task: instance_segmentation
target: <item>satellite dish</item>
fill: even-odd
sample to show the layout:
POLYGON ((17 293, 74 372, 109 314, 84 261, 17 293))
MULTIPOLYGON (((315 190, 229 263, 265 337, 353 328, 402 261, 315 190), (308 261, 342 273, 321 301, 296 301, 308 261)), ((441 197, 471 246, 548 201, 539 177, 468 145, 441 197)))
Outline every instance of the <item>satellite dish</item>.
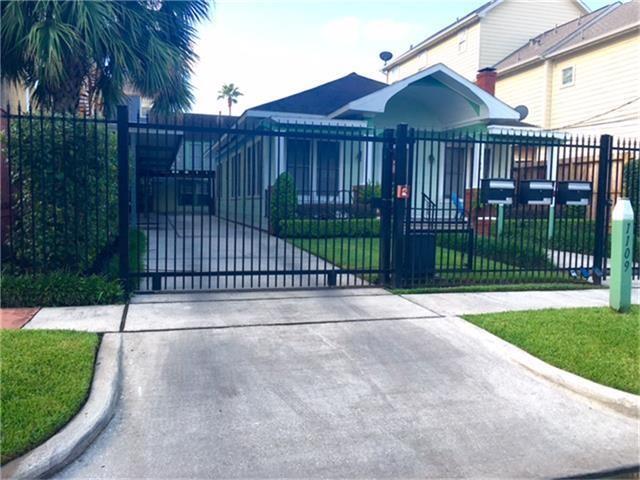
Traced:
POLYGON ((519 105, 515 107, 515 110, 519 113, 520 117, 520 120, 523 120, 528 116, 529 112, 529 108, 524 105, 519 105))
POLYGON ((394 57, 392 53, 387 51, 384 51, 379 54, 379 58, 385 62, 385 64, 394 57))

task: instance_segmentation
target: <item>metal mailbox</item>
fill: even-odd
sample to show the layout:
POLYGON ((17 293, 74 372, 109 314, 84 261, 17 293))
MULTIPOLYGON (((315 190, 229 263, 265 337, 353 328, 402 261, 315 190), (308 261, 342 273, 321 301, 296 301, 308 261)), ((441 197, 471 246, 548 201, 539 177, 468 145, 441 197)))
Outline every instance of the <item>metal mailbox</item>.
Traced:
POLYGON ((512 205, 515 191, 515 181, 511 179, 483 179, 481 185, 481 202, 490 205, 512 205))
POLYGON ((520 203, 530 205, 552 205, 555 187, 555 182, 548 180, 524 180, 520 182, 519 198, 520 203))
POLYGON ((556 198, 556 203, 563 205, 570 205, 585 206, 591 204, 592 192, 592 183, 587 181, 564 181, 558 183, 556 198))

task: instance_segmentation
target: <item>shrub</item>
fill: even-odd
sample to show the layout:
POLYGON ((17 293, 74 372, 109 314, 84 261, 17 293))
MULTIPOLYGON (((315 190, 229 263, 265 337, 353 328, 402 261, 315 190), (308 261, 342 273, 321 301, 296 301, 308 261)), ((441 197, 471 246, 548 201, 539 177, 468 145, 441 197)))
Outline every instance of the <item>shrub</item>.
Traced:
POLYGON ((43 118, 26 116, 22 121, 12 120, 8 148, 11 170, 13 221, 11 228, 11 241, 5 250, 5 265, 9 265, 13 273, 61 270, 79 272, 88 271, 104 249, 113 241, 117 232, 117 154, 115 133, 100 123, 81 119, 43 118))
MULTIPOLYGON (((521 243, 519 239, 511 238, 507 236, 499 237, 485 237, 479 236, 475 239, 474 248, 474 256, 487 258, 499 262, 512 265, 523 268, 544 268, 553 266, 549 261, 543 248, 538 244, 533 241, 525 241, 521 243)), ((467 253, 469 245, 469 234, 463 233, 441 234, 436 235, 436 244, 441 247, 467 253)))
POLYGON ((276 180, 271 190, 269 210, 270 215, 269 218, 271 230, 274 234, 278 235, 282 220, 287 220, 295 217, 297 206, 297 194, 295 184, 293 178, 286 172, 280 175, 276 180))
POLYGON ((0 283, 2 293, 1 302, 1 307, 29 307, 93 305, 118 303, 124 301, 125 295, 120 283, 116 280, 109 280, 100 276, 81 276, 76 274, 63 272, 55 272, 46 274, 24 275, 13 275, 3 274, 0 283))
POLYGON ((344 204, 321 203, 313 204, 305 204, 297 206, 297 214, 298 218, 317 219, 364 218, 374 218, 377 212, 369 205, 360 203, 344 204))
POLYGON ((380 198, 382 194, 381 193, 381 185, 376 183, 375 184, 357 185, 352 188, 354 195, 354 203, 361 203, 370 204, 374 198, 380 198))
POLYGON ((317 238, 340 237, 375 237, 380 235, 380 221, 377 219, 347 219, 325 220, 303 219, 295 219, 291 220, 282 220, 280 227, 280 236, 288 238, 317 238))

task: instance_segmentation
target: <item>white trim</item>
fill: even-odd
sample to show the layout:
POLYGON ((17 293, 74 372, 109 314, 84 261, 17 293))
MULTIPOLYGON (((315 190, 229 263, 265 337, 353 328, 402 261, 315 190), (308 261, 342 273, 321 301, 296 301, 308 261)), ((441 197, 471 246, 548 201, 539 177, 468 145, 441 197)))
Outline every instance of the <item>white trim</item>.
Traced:
POLYGON ((576 71, 575 64, 571 64, 560 69, 560 88, 562 89, 571 87, 575 85, 575 80, 576 71), (564 72, 567 70, 571 70, 571 78, 570 82, 566 83, 564 81, 564 72))
POLYGON ((523 133, 529 133, 533 136, 539 137, 561 139, 565 139, 570 135, 566 133, 550 131, 546 131, 536 127, 501 126, 499 125, 491 125, 487 127, 487 133, 494 135, 518 135, 522 136, 523 133))
POLYGON ((351 127, 357 127, 366 128, 368 122, 360 120, 349 120, 327 119, 326 117, 314 118, 306 118, 302 116, 300 118, 292 116, 288 117, 269 117, 272 121, 283 124, 297 125, 314 126, 314 125, 321 126, 351 127))
POLYGON ((445 84, 448 88, 459 94, 468 98, 472 96, 487 107, 489 114, 485 117, 479 117, 478 120, 489 118, 498 118, 519 120, 520 114, 509 106, 443 64, 439 63, 413 75, 370 94, 355 100, 345 105, 328 115, 331 119, 350 111, 372 113, 384 113, 387 102, 395 95, 408 86, 417 81, 432 75, 443 75, 457 84, 456 86, 445 84), (466 92, 460 90, 468 90, 466 92))
POLYGON ((313 114, 309 114, 290 112, 267 111, 261 110, 255 110, 251 109, 245 111, 242 116, 238 119, 237 124, 245 117, 253 117, 270 118, 275 116, 279 117, 294 118, 316 118, 318 119, 327 118, 323 115, 313 114))

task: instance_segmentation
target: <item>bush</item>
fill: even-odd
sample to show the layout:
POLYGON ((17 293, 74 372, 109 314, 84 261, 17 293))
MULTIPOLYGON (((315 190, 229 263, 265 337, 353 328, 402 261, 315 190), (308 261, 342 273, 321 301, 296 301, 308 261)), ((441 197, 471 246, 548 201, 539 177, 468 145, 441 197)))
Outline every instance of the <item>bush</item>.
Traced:
POLYGON ((114 239, 117 233, 117 153, 115 133, 100 123, 82 119, 42 118, 34 116, 12 121, 8 149, 11 168, 13 219, 11 237, 12 241, 5 250, 5 265, 9 265, 13 273, 61 270, 79 272, 89 271, 103 251, 114 239))
POLYGON ((274 234, 278 235, 280 230, 281 222, 295 217, 297 206, 297 194, 295 184, 293 178, 286 172, 280 175, 276 180, 271 190, 269 210, 269 220, 271 229, 274 234))
POLYGON ((354 203, 370 204, 374 198, 380 198, 382 194, 381 193, 381 185, 376 183, 376 184, 357 185, 352 188, 354 195, 354 203))
POLYGON ((55 272, 46 274, 24 275, 13 275, 3 274, 0 283, 2 293, 1 304, 2 308, 13 307, 29 307, 68 306, 109 304, 124 302, 125 294, 118 280, 109 280, 100 276, 81 276, 73 273, 55 272))
POLYGON ((298 218, 315 219, 324 219, 326 220, 346 218, 374 218, 376 215, 376 210, 369 205, 360 203, 344 204, 319 203, 317 204, 305 204, 297 206, 297 214, 298 218))
POLYGON ((348 219, 326 220, 303 219, 281 220, 280 230, 280 236, 288 238, 317 238, 340 237, 375 237, 380 235, 380 221, 377 219, 348 219))
MULTIPOLYGON (((474 256, 481 257, 523 268, 541 268, 552 267, 552 263, 548 259, 544 250, 540 245, 532 241, 525 241, 521 244, 520 240, 505 236, 496 238, 477 236, 474 245, 474 256)), ((469 235, 464 233, 457 233, 443 234, 441 233, 436 236, 436 244, 441 247, 467 253, 469 245, 469 235)))

